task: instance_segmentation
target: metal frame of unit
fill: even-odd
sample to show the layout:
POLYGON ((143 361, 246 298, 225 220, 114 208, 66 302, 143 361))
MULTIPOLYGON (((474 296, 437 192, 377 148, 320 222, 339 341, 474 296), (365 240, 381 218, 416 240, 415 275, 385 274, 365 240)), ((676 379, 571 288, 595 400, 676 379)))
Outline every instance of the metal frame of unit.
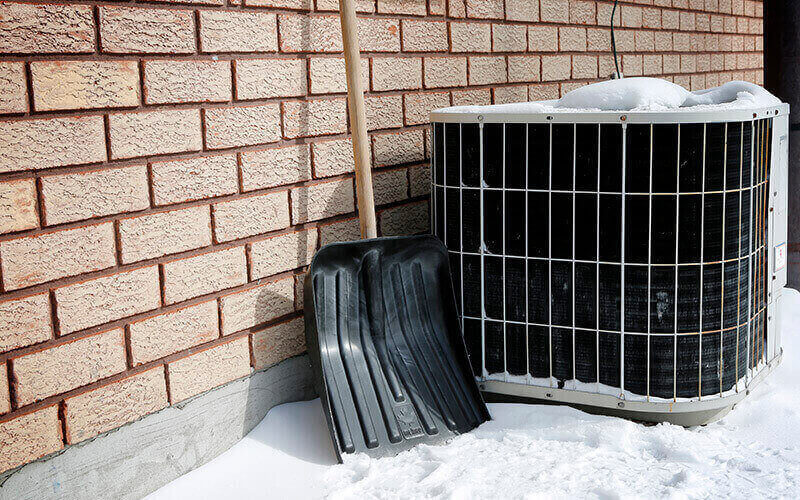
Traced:
MULTIPOLYGON (((460 232, 450 250, 451 268, 457 269, 456 300, 460 303, 461 324, 463 332, 466 320, 480 320, 481 373, 476 374, 481 390, 501 399, 510 397, 516 400, 547 401, 572 405, 591 412, 603 413, 652 422, 669 422, 686 426, 709 423, 722 417, 749 393, 781 361, 780 308, 777 305, 786 284, 786 268, 775 261, 782 244, 784 252, 787 238, 788 106, 787 103, 768 108, 669 110, 663 112, 557 112, 549 113, 503 112, 478 106, 469 112, 431 112, 431 231, 440 236, 447 246, 446 227, 437 227, 447 221, 447 194, 457 192, 460 232), (749 122, 751 135, 750 163, 751 182, 749 188, 739 182, 739 191, 749 190, 751 207, 757 202, 754 168, 759 160, 757 157, 755 133, 772 134, 763 137, 763 144, 769 144, 769 165, 763 164, 766 199, 762 210, 755 215, 751 208, 749 237, 752 242, 760 228, 752 225, 766 224, 763 245, 753 244, 754 251, 742 255, 742 241, 736 256, 738 279, 742 277, 741 261, 748 260, 748 313, 743 326, 737 313, 735 382, 730 390, 722 391, 723 331, 727 331, 721 318, 719 327, 719 366, 720 392, 704 395, 700 388, 697 397, 677 397, 679 213, 675 215, 674 357, 675 356, 673 398, 654 397, 650 395, 651 337, 655 336, 650 330, 651 316, 651 270, 657 265, 652 263, 653 125, 678 124, 678 153, 676 153, 676 211, 680 210, 680 125, 697 124, 703 127, 703 188, 700 193, 705 204, 707 124, 725 124, 725 156, 728 154, 728 123, 741 122, 742 149, 738 160, 744 162, 745 123, 749 122), (598 374, 603 360, 600 355, 600 322, 595 323, 596 340, 594 342, 598 375, 595 383, 576 383, 575 338, 575 202, 577 193, 575 167, 576 161, 577 125, 598 125, 596 191, 588 191, 597 198, 596 224, 597 254, 589 263, 596 265, 598 278, 595 282, 598 319, 600 314, 600 171, 602 141, 600 139, 601 124, 616 124, 622 127, 621 192, 607 193, 621 196, 619 387, 603 387, 598 374), (633 335, 647 335, 647 394, 635 394, 625 390, 626 331, 625 300, 626 199, 635 192, 626 192, 627 131, 629 124, 650 124, 650 192, 634 193, 648 196, 647 332, 630 332, 633 335), (572 189, 562 192, 572 196, 572 259, 564 259, 572 264, 572 356, 573 381, 565 383, 553 377, 552 213, 553 194, 553 126, 557 124, 573 124, 573 163, 572 189), (530 338, 531 323, 529 320, 529 192, 547 192, 547 293, 552 294, 548 304, 548 324, 541 325, 549 330, 550 378, 536 378, 531 376, 530 338), (506 319, 506 260, 520 255, 506 255, 506 194, 513 190, 525 192, 524 213, 525 321, 520 323, 524 326, 527 373, 521 376, 508 374, 507 326, 514 323, 506 319), (486 257, 501 257, 502 262, 504 373, 490 373, 486 369, 486 321, 498 319, 487 318, 484 286, 486 257), (464 255, 474 255, 464 251, 464 194, 469 189, 479 193, 479 213, 468 215, 480 221, 480 250, 474 254, 480 259, 480 316, 464 317, 464 255), (530 150, 528 146, 530 124, 549 124, 549 152, 542 148, 542 155, 549 155, 549 187, 545 190, 531 189, 528 181, 530 150), (506 124, 525 124, 525 189, 506 188, 506 124), (484 178, 484 128, 486 124, 502 124, 502 187, 488 187, 484 178), (502 252, 500 254, 487 252, 484 231, 484 195, 488 190, 502 192, 502 252), (463 183, 462 132, 464 124, 479 124, 479 186, 468 187, 463 183), (446 138, 437 137, 436 124, 459 124, 458 186, 447 183, 447 146, 446 138), (750 324, 764 320, 762 328, 767 342, 755 361, 747 359, 744 376, 739 375, 739 354, 741 327, 746 327, 747 355, 752 353, 750 324), (754 288, 764 282, 765 308, 753 314, 754 288), (754 254, 765 260, 763 267, 768 275, 758 282, 753 275, 760 270, 753 267, 754 254), (441 221, 437 222, 437 210, 444 212, 441 221), (437 154, 437 141, 441 140, 442 152, 437 154), (438 179, 436 171, 441 170, 444 179, 438 179)), ((698 355, 702 358, 704 339, 702 297, 704 268, 707 265, 701 242, 705 240, 703 224, 706 205, 700 205, 700 304, 699 305, 698 355)), ((723 177, 723 249, 725 247, 725 196, 728 191, 727 179, 723 177)), ((703 384, 702 359, 698 361, 698 383, 703 384)), ((721 280, 725 280, 725 254, 722 253, 721 280)), ((725 175, 727 155, 723 161, 723 176, 725 175)), ((739 211, 744 194, 739 195, 739 211)), ((724 315, 720 305, 720 316, 724 315)))

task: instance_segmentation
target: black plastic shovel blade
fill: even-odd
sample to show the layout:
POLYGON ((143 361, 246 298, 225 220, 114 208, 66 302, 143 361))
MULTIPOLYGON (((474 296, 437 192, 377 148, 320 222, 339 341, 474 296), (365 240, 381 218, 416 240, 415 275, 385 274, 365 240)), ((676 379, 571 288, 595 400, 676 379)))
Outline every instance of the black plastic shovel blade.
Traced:
POLYGON ((342 453, 362 452, 374 456, 391 456, 420 443, 438 442, 471 430, 490 418, 471 371, 460 330, 446 249, 433 235, 385 238, 327 245, 315 255, 305 282, 305 314, 307 343, 331 436, 340 461, 342 453))

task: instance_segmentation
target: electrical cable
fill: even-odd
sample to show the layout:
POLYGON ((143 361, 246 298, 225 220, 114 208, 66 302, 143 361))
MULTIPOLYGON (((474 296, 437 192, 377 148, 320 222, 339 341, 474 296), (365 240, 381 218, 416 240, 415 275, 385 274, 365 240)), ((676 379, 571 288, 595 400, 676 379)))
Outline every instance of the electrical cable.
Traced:
POLYGON ((615 12, 616 12, 618 0, 615 0, 612 10, 611 17, 611 44, 614 60, 616 72, 616 78, 621 78, 622 76, 619 70, 618 59, 615 41, 614 24, 615 12))

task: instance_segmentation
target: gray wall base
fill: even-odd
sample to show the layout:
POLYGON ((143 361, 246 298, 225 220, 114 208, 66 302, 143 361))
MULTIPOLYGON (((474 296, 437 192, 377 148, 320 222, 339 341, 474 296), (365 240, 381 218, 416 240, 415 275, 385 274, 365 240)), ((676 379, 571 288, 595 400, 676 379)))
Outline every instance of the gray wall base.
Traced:
POLYGON ((207 392, 87 441, 68 447, 61 451, 0 475, 0 499, 48 499, 52 498, 133 499, 140 498, 184 474, 206 463, 228 449, 257 425, 272 407, 286 402, 311 399, 316 396, 312 375, 307 355, 286 360, 274 366, 207 392))

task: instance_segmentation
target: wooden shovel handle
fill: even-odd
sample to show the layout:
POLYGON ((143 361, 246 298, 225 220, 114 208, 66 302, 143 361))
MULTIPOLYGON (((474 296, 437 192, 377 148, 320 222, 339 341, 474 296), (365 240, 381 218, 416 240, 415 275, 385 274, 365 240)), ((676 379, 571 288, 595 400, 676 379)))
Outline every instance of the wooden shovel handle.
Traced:
POLYGON ((355 7, 355 0, 339 0, 346 71, 350 123, 355 163, 356 190, 360 223, 361 236, 365 239, 377 237, 376 219, 374 203, 368 137, 367 133, 364 98, 362 85, 360 55, 355 7))

